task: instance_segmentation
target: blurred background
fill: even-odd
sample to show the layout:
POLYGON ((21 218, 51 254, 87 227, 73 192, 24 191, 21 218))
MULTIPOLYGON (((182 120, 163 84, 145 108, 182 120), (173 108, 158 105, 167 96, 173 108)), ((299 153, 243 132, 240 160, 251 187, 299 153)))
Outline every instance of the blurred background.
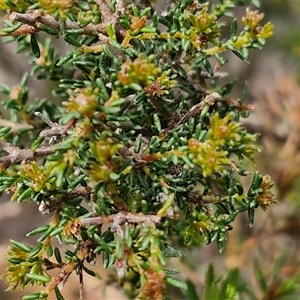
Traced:
MULTIPOLYGON (((265 13, 265 22, 270 21, 274 24, 274 34, 261 51, 252 51, 249 65, 232 56, 226 69, 230 75, 228 79, 237 78, 237 83, 233 92, 233 97, 240 97, 244 81, 247 81, 249 92, 245 103, 254 105, 254 110, 249 118, 243 122, 249 131, 262 133, 258 142, 265 148, 257 157, 257 165, 252 169, 259 169, 261 173, 271 175, 275 183, 274 192, 277 196, 279 202, 271 206, 267 212, 257 209, 253 227, 249 228, 246 214, 239 217, 233 225, 234 229, 229 235, 225 250, 221 255, 214 244, 192 249, 181 259, 170 260, 171 267, 178 268, 181 272, 179 278, 184 280, 189 279, 194 283, 199 295, 203 292, 206 272, 209 264, 213 264, 216 274, 224 277, 232 268, 239 267, 242 282, 246 282, 256 299, 272 300, 277 299, 300 299, 300 226, 300 17, 300 1, 284 0, 274 1, 263 1, 260 10, 265 13)), ((24 240, 26 233, 44 222, 47 216, 41 216, 34 204, 18 204, 10 202, 7 194, 0 197, 0 275, 5 271, 6 262, 2 257, 8 248, 9 239, 24 240)), ((29 61, 25 55, 14 56, 15 44, 3 44, 0 40, 0 82, 10 85, 18 84, 24 72, 29 71, 29 61), (16 59, 20 60, 17 64, 16 59)), ((85 300, 104 299, 126 299, 114 284, 105 288, 105 284, 111 280, 114 269, 102 270, 100 261, 95 269, 101 279, 85 278, 86 289, 85 300)), ((70 278, 69 283, 63 293, 66 299, 78 299, 78 284, 76 276, 70 278)), ((30 82, 30 96, 34 98, 42 92, 44 97, 51 88, 40 82, 30 82)), ((20 292, 4 293, 5 285, 0 280, 0 299, 21 299, 20 292)), ((184 299, 178 291, 171 291, 171 299, 184 299)), ((237 13, 241 18, 246 8, 237 8, 237 13)), ((4 99, 0 94, 0 102, 4 99)), ((30 243, 28 237, 25 242, 30 243)))

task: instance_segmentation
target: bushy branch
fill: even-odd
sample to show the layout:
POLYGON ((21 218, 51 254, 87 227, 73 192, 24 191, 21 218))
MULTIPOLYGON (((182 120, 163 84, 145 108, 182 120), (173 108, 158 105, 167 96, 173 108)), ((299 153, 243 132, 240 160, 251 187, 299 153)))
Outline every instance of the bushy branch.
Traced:
MULTIPOLYGON (((244 103, 244 94, 239 100, 229 97, 234 82, 222 83, 218 79, 225 80, 227 74, 220 69, 227 62, 222 53, 230 51, 247 63, 251 49, 260 49, 273 31, 270 23, 262 24, 263 14, 247 9, 239 29, 237 20, 233 19, 229 36, 222 36, 220 17, 229 14, 236 1, 221 1, 212 5, 208 2, 187 0, 170 2, 162 13, 155 10, 147 0, 140 5, 121 1, 68 1, 28 0, 13 2, 0 0, 0 9, 6 10, 8 15, 0 35, 18 44, 18 52, 27 51, 31 56, 32 69, 29 75, 40 80, 52 80, 54 85, 52 93, 55 98, 30 100, 26 74, 15 88, 3 86, 2 91, 9 98, 2 103, 9 117, 0 121, 0 192, 10 192, 12 200, 20 203, 26 201, 35 202, 40 212, 52 215, 49 223, 32 230, 27 236, 40 235, 35 247, 14 240, 7 255, 9 267, 2 277, 13 291, 19 285, 22 289, 28 284, 41 284, 45 286, 40 292, 27 295, 22 299, 46 299, 54 291, 58 299, 63 299, 61 292, 70 274, 76 271, 79 276, 79 293, 82 298, 83 289, 82 272, 94 274, 86 265, 94 265, 101 254, 104 267, 115 266, 116 279, 131 299, 165 299, 168 283, 186 291, 189 285, 172 277, 167 268, 167 257, 182 255, 185 247, 207 243, 216 242, 221 252, 234 220, 239 213, 247 211, 250 225, 254 222, 254 211, 259 207, 265 210, 276 201, 271 191, 273 182, 268 175, 252 174, 244 162, 260 150, 256 143, 257 135, 248 133, 239 120, 248 116, 252 106, 244 103), (50 39, 44 39, 41 32, 54 37, 62 36, 67 44, 73 46, 68 54, 61 56, 50 39), (242 183, 241 176, 249 178, 249 185, 242 183), (58 269, 55 277, 49 274, 49 269, 58 269), (65 247, 54 247, 54 238, 65 247)), ((256 1, 237 1, 242 4, 258 3, 256 1)))

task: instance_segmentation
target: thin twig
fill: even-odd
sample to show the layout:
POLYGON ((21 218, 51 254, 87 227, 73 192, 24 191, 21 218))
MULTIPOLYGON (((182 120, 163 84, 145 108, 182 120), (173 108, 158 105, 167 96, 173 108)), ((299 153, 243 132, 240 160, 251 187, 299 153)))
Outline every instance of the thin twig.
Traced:
POLYGON ((115 214, 107 216, 103 216, 81 219, 79 219, 79 224, 85 226, 94 225, 98 225, 111 222, 112 223, 111 230, 112 231, 116 232, 120 240, 121 245, 122 253, 121 257, 116 261, 117 274, 118 278, 124 278, 127 268, 127 262, 128 260, 126 251, 124 251, 125 247, 125 231, 123 225, 127 223, 134 223, 138 224, 141 223, 145 223, 150 225, 154 225, 154 223, 159 223, 162 217, 155 215, 148 215, 136 214, 124 211, 115 214))
MULTIPOLYGON (((25 24, 31 26, 32 30, 36 32, 40 31, 38 24, 40 23, 54 30, 61 31, 61 26, 59 22, 55 20, 55 18, 49 15, 45 15, 40 11, 35 10, 27 13, 20 13, 14 12, 9 16, 9 20, 14 21, 18 21, 25 24)), ((80 27, 79 23, 67 21, 66 24, 66 29, 72 30, 79 29, 83 28, 83 35, 92 35, 96 34, 100 32, 104 34, 106 33, 106 24, 98 24, 96 25, 92 24, 88 24, 85 28, 80 27)), ((24 34, 21 26, 19 29, 11 33, 11 35, 15 35, 24 34)))
MULTIPOLYGON (((10 14, 9 19, 11 21, 18 21, 25 24, 13 32, 8 35, 21 35, 40 31, 39 24, 42 24, 46 26, 59 32, 62 30, 60 22, 56 21, 56 19, 50 15, 47 15, 42 12, 38 10, 34 10, 26 13, 20 13, 14 12, 10 14)), ((75 22, 67 21, 65 27, 67 30, 71 30, 82 29, 82 34, 90 36, 90 35, 101 34, 107 35, 107 27, 109 24, 113 24, 120 29, 118 33, 122 35, 122 31, 118 22, 119 20, 119 15, 122 10, 124 6, 123 1, 118 0, 116 6, 116 10, 113 14, 108 10, 104 10, 110 14, 104 13, 103 16, 105 21, 99 24, 89 24, 85 27, 81 27, 79 23, 75 22)), ((100 3, 101 1, 97 1, 100 3)))
POLYGON ((227 72, 223 72, 217 71, 213 73, 215 74, 211 75, 207 72, 205 71, 201 71, 200 76, 203 79, 209 79, 216 78, 220 79, 225 78, 229 75, 228 74, 227 72))
POLYGON ((20 162, 32 159, 39 157, 43 157, 53 153, 55 152, 55 148, 58 144, 46 147, 42 147, 34 151, 33 151, 29 149, 21 149, 1 139, 0 140, 0 148, 2 148, 5 152, 10 153, 6 156, 2 157, 0 157, 0 168, 6 168, 10 166, 11 164, 20 162))
POLYGON ((51 281, 45 288, 41 293, 50 294, 57 286, 61 291, 63 288, 65 283, 73 271, 80 265, 81 265, 84 260, 88 255, 90 251, 90 246, 89 242, 85 242, 81 244, 79 249, 76 254, 77 260, 75 261, 72 260, 64 265, 61 270, 56 276, 52 277, 51 281))
POLYGON ((108 4, 105 0, 95 0, 95 2, 99 7, 100 13, 101 11, 101 16, 102 20, 104 23, 108 22, 110 18, 109 17, 111 14, 108 4))
POLYGON ((41 119, 47 124, 51 127, 53 127, 57 126, 57 123, 52 122, 52 121, 45 116, 40 112, 35 112, 34 114, 41 119))
POLYGON ((206 106, 210 106, 214 104, 215 100, 219 99, 221 97, 219 93, 213 92, 205 97, 204 100, 197 104, 192 107, 180 120, 177 124, 177 125, 184 124, 190 117, 194 118, 198 116, 206 106))
POLYGON ((73 126, 74 122, 73 118, 67 125, 63 126, 58 125, 57 123, 53 122, 45 116, 39 112, 35 112, 34 114, 38 117, 40 118, 47 124, 51 127, 51 129, 47 129, 40 132, 39 136, 44 138, 46 137, 50 137, 55 139, 57 137, 61 137, 65 136, 66 132, 73 126))
POLYGON ((113 222, 113 225, 116 227, 122 225, 126 223, 156 223, 160 222, 161 218, 161 217, 154 215, 143 215, 126 212, 123 211, 116 214, 113 214, 108 216, 104 216, 94 217, 90 218, 80 219, 80 223, 83 225, 97 225, 105 223, 113 222))

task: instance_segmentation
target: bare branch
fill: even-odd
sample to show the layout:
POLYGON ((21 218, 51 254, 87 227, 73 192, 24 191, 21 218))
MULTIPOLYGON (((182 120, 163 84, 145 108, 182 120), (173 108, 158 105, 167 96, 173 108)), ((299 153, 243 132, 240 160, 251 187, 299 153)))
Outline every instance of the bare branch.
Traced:
POLYGON ((73 126, 74 122, 73 118, 67 125, 63 126, 58 125, 57 123, 53 122, 39 112, 35 112, 35 115, 40 118, 47 124, 52 128, 50 129, 44 130, 40 132, 39 136, 44 138, 47 137, 51 137, 55 139, 57 137, 61 137, 65 136, 66 133, 68 129, 69 129, 73 126))
POLYGON ((1 139, 0 140, 0 148, 2 148, 5 152, 10 153, 6 156, 2 157, 0 157, 0 168, 6 168, 12 164, 32 159, 39 157, 43 157, 53 153, 55 152, 55 148, 58 144, 47 147, 42 147, 34 151, 33 151, 29 149, 21 149, 1 139))
POLYGON ((57 123, 52 122, 52 121, 45 116, 40 112, 35 112, 34 114, 41 119, 47 124, 51 127, 57 126, 57 123))
POLYGON ((126 223, 148 223, 148 224, 161 222, 160 221, 161 219, 162 218, 156 215, 141 215, 123 211, 116 214, 113 214, 108 216, 104 216, 94 217, 90 218, 80 219, 80 223, 83 225, 90 225, 107 223, 112 222, 114 227, 117 227, 126 223))
POLYGON ((222 79, 227 77, 228 75, 228 73, 227 72, 223 72, 217 71, 213 73, 215 74, 211 75, 207 72, 205 71, 201 71, 200 77, 204 79, 208 79, 215 78, 222 79))
POLYGON ((95 0, 96 3, 99 7, 101 14, 102 21, 106 24, 115 23, 116 19, 118 19, 119 15, 119 13, 123 11, 125 8, 125 6, 123 0, 117 0, 116 3, 115 8, 115 12, 113 13, 111 13, 109 6, 109 2, 111 1, 103 0, 95 0))
POLYGON ((124 251, 125 237, 125 233, 123 225, 127 223, 136 223, 134 224, 144 223, 152 225, 161 221, 161 217, 156 215, 148 215, 136 214, 124 211, 115 214, 107 216, 103 216, 81 219, 79 219, 78 222, 80 225, 97 225, 105 223, 112 223, 111 230, 112 231, 116 232, 119 238, 121 243, 122 253, 121 257, 116 261, 117 274, 118 278, 123 278, 125 275, 127 267, 127 260, 128 260, 126 251, 124 251))
MULTIPOLYGON (((46 15, 41 11, 35 10, 25 13, 20 13, 14 12, 9 15, 9 20, 14 21, 18 21, 25 24, 13 32, 8 35, 18 35, 29 34, 34 33, 40 31, 39 24, 41 24, 59 32, 62 30, 61 25, 55 18, 50 15, 46 15)), ((119 23, 119 16, 120 12, 124 9, 124 4, 122 0, 118 0, 116 4, 116 9, 114 13, 111 13, 106 3, 101 0, 97 2, 101 10, 103 22, 99 24, 89 24, 85 27, 81 27, 79 23, 75 22, 67 21, 65 27, 67 30, 71 30, 82 29, 82 34, 87 35, 91 35, 102 34, 107 35, 107 26, 110 24, 114 24, 118 29, 118 33, 122 35, 123 29, 119 23)))
MULTIPOLYGON (((20 13, 14 12, 9 16, 9 20, 14 21, 18 21, 26 24, 26 28, 30 29, 31 33, 40 31, 39 27, 39 23, 40 23, 54 30, 61 31, 61 27, 59 22, 55 20, 55 18, 49 15, 45 15, 40 11, 35 10, 27 13, 20 13)), ((100 32, 104 34, 106 33, 106 24, 101 24, 93 25, 95 24, 90 24, 83 28, 77 22, 66 22, 66 29, 83 29, 83 34, 87 35, 91 35, 96 34, 100 32)), ((21 26, 20 28, 10 35, 20 35, 25 33, 21 26)))
POLYGON ((99 7, 101 13, 101 17, 104 23, 108 22, 109 21, 109 17, 111 14, 108 4, 105 0, 95 0, 96 3, 99 7))
POLYGON ((221 97, 219 93, 213 92, 205 97, 205 99, 199 103, 193 106, 181 119, 177 124, 178 125, 185 123, 190 117, 194 118, 198 116, 206 106, 210 106, 214 104, 215 100, 219 99, 221 97))

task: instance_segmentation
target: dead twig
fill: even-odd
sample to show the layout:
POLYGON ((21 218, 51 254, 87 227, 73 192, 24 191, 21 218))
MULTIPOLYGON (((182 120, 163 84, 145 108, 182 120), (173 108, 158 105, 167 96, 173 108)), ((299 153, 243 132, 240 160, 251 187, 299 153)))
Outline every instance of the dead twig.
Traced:
POLYGON ((205 97, 204 100, 197 104, 192 107, 180 120, 177 124, 177 125, 184 124, 190 117, 194 118, 198 116, 207 105, 208 107, 214 104, 215 100, 219 99, 221 97, 219 93, 213 92, 205 97))
POLYGON ((112 222, 113 226, 111 227, 117 228, 117 227, 126 223, 144 223, 151 224, 160 222, 161 219, 162 218, 156 215, 141 215, 123 211, 116 214, 114 214, 107 216, 102 216, 89 218, 81 219, 80 220, 81 225, 99 225, 104 223, 108 223, 112 222))
MULTIPOLYGON (((122 0, 117 0, 115 8, 115 12, 111 13, 106 2, 102 1, 96 1, 100 8, 103 22, 99 24, 89 24, 83 28, 79 23, 75 22, 67 21, 65 25, 65 30, 75 30, 82 29, 82 34, 90 36, 91 35, 96 35, 98 34, 107 35, 107 26, 111 24, 115 25, 118 33, 122 35, 123 29, 119 23, 119 16, 124 8, 124 4, 122 0)), ((21 27, 6 35, 13 35, 15 36, 27 34, 31 34, 40 31, 40 24, 57 31, 61 33, 62 29, 61 24, 55 18, 51 16, 46 14, 39 10, 35 10, 25 13, 20 13, 14 12, 10 14, 9 19, 11 21, 17 21, 23 23, 21 27)))
POLYGON ((58 125, 57 123, 53 122, 39 112, 35 112, 35 115, 41 119, 48 125, 52 128, 50 129, 44 130, 40 132, 39 136, 44 138, 47 137, 52 137, 50 138, 54 140, 58 137, 62 137, 65 136, 66 132, 73 126, 74 122, 74 120, 70 120, 70 121, 67 125, 63 126, 58 125))
POLYGON ((0 140, 0 148, 2 148, 5 152, 10 153, 6 156, 2 157, 0 157, 0 169, 4 168, 5 169, 11 165, 11 164, 20 162, 33 159, 39 157, 43 157, 54 153, 55 152, 55 148, 58 144, 46 147, 42 147, 33 151, 29 149, 21 149, 1 139, 0 140))
MULTIPOLYGON (((20 13, 14 12, 9 16, 9 20, 14 21, 18 21, 25 24, 13 32, 8 35, 20 35, 38 32, 40 31, 39 24, 41 24, 59 32, 62 30, 61 26, 59 22, 55 20, 55 18, 49 15, 47 15, 40 11, 36 10, 26 13, 20 13)), ((102 23, 97 25, 93 24, 88 24, 86 27, 82 28, 83 30, 82 34, 87 35, 93 35, 99 33, 106 34, 106 24, 102 23)), ((81 29, 80 24, 73 22, 68 21, 66 24, 66 29, 70 30, 81 29)))

